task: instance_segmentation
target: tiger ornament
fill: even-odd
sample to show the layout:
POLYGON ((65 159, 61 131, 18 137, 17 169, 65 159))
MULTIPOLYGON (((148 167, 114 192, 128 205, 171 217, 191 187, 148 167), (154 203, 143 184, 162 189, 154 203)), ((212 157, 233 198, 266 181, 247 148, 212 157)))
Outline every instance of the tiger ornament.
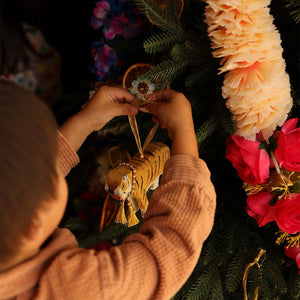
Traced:
POLYGON ((166 162, 170 156, 170 150, 168 146, 159 142, 150 142, 144 150, 144 157, 142 158, 138 152, 130 161, 121 163, 116 167, 109 171, 105 185, 106 190, 115 200, 120 201, 120 204, 115 219, 115 223, 120 223, 127 224, 129 227, 137 224, 139 221, 136 217, 135 213, 140 209, 143 218, 148 206, 148 201, 147 192, 149 189, 153 190, 157 188, 159 184, 159 178, 163 171, 166 162), (125 203, 126 205, 126 216, 125 213, 125 203))

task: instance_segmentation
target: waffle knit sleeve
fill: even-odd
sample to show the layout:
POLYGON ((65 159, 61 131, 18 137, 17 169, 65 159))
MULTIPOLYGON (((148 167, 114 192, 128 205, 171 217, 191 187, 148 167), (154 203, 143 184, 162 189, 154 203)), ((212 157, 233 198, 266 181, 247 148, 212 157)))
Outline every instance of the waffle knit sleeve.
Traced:
POLYGON ((79 162, 79 158, 78 156, 71 147, 68 143, 64 136, 58 131, 58 160, 59 166, 65 177, 68 174, 72 168, 76 166, 79 162))

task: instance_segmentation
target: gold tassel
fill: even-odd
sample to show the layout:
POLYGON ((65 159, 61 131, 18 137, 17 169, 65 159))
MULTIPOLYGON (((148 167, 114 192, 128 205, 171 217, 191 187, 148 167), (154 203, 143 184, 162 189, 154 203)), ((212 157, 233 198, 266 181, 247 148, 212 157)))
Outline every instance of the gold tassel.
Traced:
POLYGON ((130 202, 128 201, 126 201, 127 206, 126 215, 128 222, 128 227, 131 227, 138 224, 139 223, 139 219, 137 218, 135 213, 134 212, 133 208, 130 202))
POLYGON ((125 214, 124 205, 124 201, 122 201, 119 206, 114 221, 116 223, 127 224, 127 220, 125 214))
MULTIPOLYGON (((259 259, 260 259, 262 255, 264 255, 266 251, 265 250, 260 248, 259 250, 259 254, 257 256, 254 260, 253 262, 249 263, 246 267, 243 277, 243 284, 244 296, 244 300, 248 300, 247 289, 246 284, 247 286, 247 281, 248 273, 249 269, 254 265, 258 265, 257 266, 260 270, 261 264, 259 264, 259 259)), ((258 298, 258 294, 259 288, 258 286, 255 290, 254 300, 257 300, 258 298)))

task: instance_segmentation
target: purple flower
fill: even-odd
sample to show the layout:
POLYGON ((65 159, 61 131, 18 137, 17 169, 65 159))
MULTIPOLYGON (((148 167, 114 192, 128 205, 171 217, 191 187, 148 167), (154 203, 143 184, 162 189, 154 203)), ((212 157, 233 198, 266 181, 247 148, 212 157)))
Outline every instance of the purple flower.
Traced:
POLYGON ((111 67, 115 65, 117 61, 117 57, 114 51, 109 46, 105 45, 104 44, 103 48, 98 48, 95 54, 94 59, 95 63, 95 67, 97 70, 97 74, 100 78, 104 78, 108 73, 111 67))
POLYGON ((130 37, 134 37, 138 34, 138 30, 137 27, 141 24, 133 24, 129 21, 124 12, 122 12, 119 17, 114 17, 110 20, 108 22, 108 27, 107 31, 104 32, 106 38, 110 40, 110 39, 114 39, 114 37, 118 34, 124 37, 125 38, 130 37))
POLYGON ((96 7, 94 8, 92 17, 91 18, 91 26, 93 29, 97 29, 103 26, 105 20, 108 12, 110 9, 110 4, 106 1, 100 1, 96 3, 96 7))

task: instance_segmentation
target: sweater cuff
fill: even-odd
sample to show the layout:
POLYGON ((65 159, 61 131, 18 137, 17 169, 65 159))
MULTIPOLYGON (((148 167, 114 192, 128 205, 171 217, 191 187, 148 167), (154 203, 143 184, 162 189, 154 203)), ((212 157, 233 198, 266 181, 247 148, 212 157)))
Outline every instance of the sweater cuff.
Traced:
POLYGON ((165 166, 163 174, 161 179, 161 183, 166 183, 173 180, 185 181, 186 182, 201 184, 201 185, 206 187, 211 189, 212 185, 210 178, 210 172, 206 164, 202 159, 198 158, 188 155, 181 154, 177 154, 170 157, 165 166))
POLYGON ((58 158, 59 166, 64 176, 65 176, 69 173, 72 168, 76 166, 79 162, 79 157, 69 144, 65 137, 58 131, 58 158))

